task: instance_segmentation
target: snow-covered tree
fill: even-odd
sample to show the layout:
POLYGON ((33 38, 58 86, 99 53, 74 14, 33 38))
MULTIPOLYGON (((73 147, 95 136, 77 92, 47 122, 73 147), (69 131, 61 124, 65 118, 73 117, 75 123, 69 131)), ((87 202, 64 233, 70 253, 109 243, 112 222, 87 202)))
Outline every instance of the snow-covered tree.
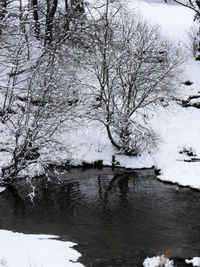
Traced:
MULTIPOLYGON (((32 20, 32 8, 29 12, 29 4, 22 5, 17 2, 10 2, 7 10, 7 14, 3 19, 3 27, 0 40, 1 47, 0 62, 1 73, 0 88, 0 123, 6 134, 4 142, 8 144, 6 149, 10 152, 11 158, 9 165, 3 169, 3 176, 9 176, 16 175, 19 171, 38 158, 40 154, 39 149, 46 145, 54 142, 54 135, 61 125, 63 123, 70 120, 76 116, 77 102, 78 101, 76 83, 76 69, 73 56, 68 49, 71 41, 72 33, 65 34, 64 38, 57 35, 55 39, 48 39, 48 45, 42 40, 36 37, 36 30, 35 25, 32 20)), ((52 38, 55 36, 48 35, 52 38)))
POLYGON ((115 7, 107 1, 105 5, 104 11, 99 12, 100 15, 92 23, 89 36, 88 53, 85 61, 87 70, 91 74, 88 83, 92 93, 90 99, 93 110, 89 116, 102 122, 105 126, 107 131, 108 137, 113 145, 122 153, 129 155, 139 155, 143 150, 148 149, 156 144, 157 137, 153 130, 148 125, 148 110, 158 105, 163 105, 163 101, 174 93, 175 88, 174 84, 182 60, 177 49, 162 37, 157 27, 151 25, 135 15, 134 19, 127 13, 115 7))

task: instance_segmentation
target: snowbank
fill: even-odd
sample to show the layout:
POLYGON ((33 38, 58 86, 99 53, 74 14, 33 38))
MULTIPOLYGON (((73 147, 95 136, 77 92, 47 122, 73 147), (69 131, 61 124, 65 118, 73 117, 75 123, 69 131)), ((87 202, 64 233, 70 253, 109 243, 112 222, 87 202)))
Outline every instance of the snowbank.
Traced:
POLYGON ((56 236, 42 235, 27 235, 19 233, 15 233, 8 231, 0 230, 0 266, 5 267, 29 267, 27 266, 38 267, 42 266, 45 267, 83 267, 83 265, 79 263, 75 263, 80 256, 80 254, 72 248, 75 244, 70 242, 66 242, 55 240, 56 236))

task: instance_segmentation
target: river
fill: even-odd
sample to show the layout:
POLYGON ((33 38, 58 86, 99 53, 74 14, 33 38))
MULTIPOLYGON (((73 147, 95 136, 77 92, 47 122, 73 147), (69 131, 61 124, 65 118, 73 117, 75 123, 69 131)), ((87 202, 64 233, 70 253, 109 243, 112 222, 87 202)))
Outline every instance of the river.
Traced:
POLYGON ((88 169, 84 170, 74 168, 67 171, 58 170, 49 172, 47 176, 31 180, 36 189, 33 204, 27 196, 31 191, 31 185, 21 178, 0 195, 0 229, 4 229, 34 234, 49 234, 58 235, 63 240, 75 241, 79 244, 76 248, 82 255, 80 261, 88 267, 107 267, 112 266, 129 267, 141 266, 145 257, 164 254, 178 262, 178 266, 184 266, 184 258, 200 255, 200 192, 186 188, 179 188, 175 185, 165 184, 157 180, 153 170, 127 171, 117 169, 113 171, 111 168, 95 169, 88 169))

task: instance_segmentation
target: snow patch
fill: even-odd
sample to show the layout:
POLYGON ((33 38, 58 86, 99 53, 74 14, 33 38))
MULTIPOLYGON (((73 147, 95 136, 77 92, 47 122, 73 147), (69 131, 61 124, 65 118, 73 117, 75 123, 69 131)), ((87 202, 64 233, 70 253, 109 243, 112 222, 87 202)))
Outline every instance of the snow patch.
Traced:
POLYGON ((6 187, 1 187, 0 185, 0 193, 4 192, 6 189, 6 187))
POLYGON ((57 236, 45 235, 27 235, 20 233, 14 233, 10 231, 0 230, 0 266, 9 267, 25 267, 30 266, 35 267, 39 266, 48 267, 83 267, 82 264, 76 262, 81 255, 76 251, 72 247, 77 244, 56 240, 57 236))
POLYGON ((43 165, 41 163, 37 162, 38 163, 33 163, 29 165, 24 169, 19 172, 18 175, 18 176, 23 177, 29 177, 31 178, 45 174, 45 169, 43 165))
POLYGON ((144 260, 143 265, 145 267, 175 267, 174 264, 175 263, 171 260, 170 260, 163 255, 161 256, 157 256, 150 258, 148 257, 144 260))
POLYGON ((192 257, 194 258, 190 260, 186 259, 185 262, 187 264, 191 264, 196 267, 200 267, 200 257, 192 257))

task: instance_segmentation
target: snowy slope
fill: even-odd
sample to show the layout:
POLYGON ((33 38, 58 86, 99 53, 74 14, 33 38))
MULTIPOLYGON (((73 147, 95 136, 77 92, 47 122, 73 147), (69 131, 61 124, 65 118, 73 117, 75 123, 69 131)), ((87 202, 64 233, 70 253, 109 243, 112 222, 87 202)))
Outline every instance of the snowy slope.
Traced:
MULTIPOLYGON (((185 149, 193 151, 197 158, 200 158, 200 122, 199 118, 200 114, 200 110, 192 107, 188 108, 184 108, 178 105, 174 104, 167 107, 166 111, 162 113, 162 116, 155 114, 154 127, 156 127, 161 137, 161 143, 157 152, 154 156, 157 167, 161 169, 160 179, 167 181, 175 182, 185 186, 189 186, 200 189, 200 162, 185 162, 184 160, 189 161, 188 155, 183 154, 179 154, 179 152, 185 149)), ((179 44, 183 47, 188 47, 188 32, 193 23, 193 11, 180 6, 176 6, 160 4, 154 4, 150 5, 140 2, 138 6, 142 12, 154 22, 159 24, 163 33, 179 44)), ((185 71, 182 76, 182 82, 189 80, 193 82, 192 86, 179 85, 179 98, 183 99, 187 99, 189 96, 198 94, 200 90, 200 64, 192 58, 191 54, 189 54, 185 66, 185 71)))
POLYGON ((178 5, 169 5, 164 3, 164 1, 160 1, 160 3, 155 3, 158 1, 151 1, 153 2, 145 1, 133 0, 129 2, 130 7, 133 11, 138 10, 151 22, 159 25, 163 34, 172 39, 176 42, 179 41, 184 43, 188 39, 187 34, 193 24, 194 12, 191 10, 178 5))

